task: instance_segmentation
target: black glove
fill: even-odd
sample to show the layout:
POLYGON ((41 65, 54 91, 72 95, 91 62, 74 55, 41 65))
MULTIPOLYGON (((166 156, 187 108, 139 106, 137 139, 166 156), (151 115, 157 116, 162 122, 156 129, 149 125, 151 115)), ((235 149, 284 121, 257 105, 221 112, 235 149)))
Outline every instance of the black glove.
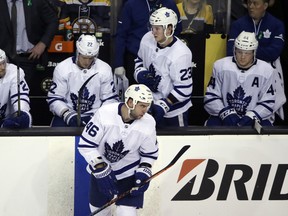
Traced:
MULTIPOLYGON (((63 113, 62 117, 65 123, 70 127, 78 127, 78 115, 76 111, 72 110, 67 110, 63 113)), ((82 124, 79 126, 83 126, 82 124)))
POLYGON ((230 107, 226 107, 224 108, 219 112, 219 116, 222 121, 223 125, 226 126, 237 126, 237 124, 240 120, 240 118, 238 114, 237 113, 234 108, 230 107))
POLYGON ((260 121, 256 114, 252 111, 247 111, 245 115, 241 118, 237 125, 241 127, 242 126, 253 126, 255 121, 261 122, 260 121))
POLYGON ((139 84, 143 84, 147 86, 151 91, 156 92, 158 91, 158 86, 161 80, 161 76, 157 75, 158 76, 155 76, 155 72, 152 72, 148 70, 144 70, 144 68, 142 69, 137 69, 141 72, 138 72, 137 76, 137 80, 139 84))
POLYGON ((146 180, 152 176, 152 172, 150 168, 147 166, 142 166, 144 167, 139 167, 135 172, 135 181, 134 186, 135 186, 131 191, 131 195, 133 196, 137 196, 142 194, 148 189, 150 182, 148 182, 141 186, 146 180), (139 187, 140 186, 142 187, 139 187))
POLYGON ((30 115, 26 112, 22 111, 20 111, 20 115, 18 116, 17 117, 18 113, 16 112, 10 117, 6 118, 3 123, 2 127, 7 128, 27 128, 31 126, 31 119, 30 115))
POLYGON ((163 99, 158 100, 152 104, 151 111, 152 109, 152 114, 156 122, 156 123, 162 120, 162 119, 166 113, 170 110, 171 106, 171 104, 167 101, 168 100, 163 98, 163 99))
POLYGON ((102 168, 98 168, 94 169, 92 173, 95 177, 97 180, 98 188, 100 192, 104 195, 110 200, 116 195, 118 194, 117 184, 117 180, 113 171, 111 168, 111 166, 104 162, 102 162, 103 166, 102 168))

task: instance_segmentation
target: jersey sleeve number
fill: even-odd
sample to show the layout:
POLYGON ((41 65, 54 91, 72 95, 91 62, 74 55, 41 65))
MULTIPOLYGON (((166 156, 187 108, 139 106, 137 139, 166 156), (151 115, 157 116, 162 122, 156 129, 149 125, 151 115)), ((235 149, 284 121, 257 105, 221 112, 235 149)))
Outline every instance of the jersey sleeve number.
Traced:
POLYGON ((181 77, 181 81, 183 81, 188 80, 192 78, 192 68, 190 67, 187 69, 183 69, 180 71, 181 77))
POLYGON ((85 130, 90 136, 95 137, 97 135, 97 131, 99 131, 99 129, 96 125, 92 124, 94 123, 90 121, 87 125, 86 124, 85 130))

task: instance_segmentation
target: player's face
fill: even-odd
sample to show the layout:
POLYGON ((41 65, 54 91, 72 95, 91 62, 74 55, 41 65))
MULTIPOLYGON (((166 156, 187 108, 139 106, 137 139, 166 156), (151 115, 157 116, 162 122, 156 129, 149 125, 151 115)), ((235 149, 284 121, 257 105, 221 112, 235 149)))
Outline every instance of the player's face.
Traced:
POLYGON ((236 59, 238 66, 242 68, 246 68, 250 67, 254 60, 254 51, 252 50, 247 51, 245 50, 237 49, 236 47, 235 53, 236 59))
POLYGON ((165 35, 164 34, 164 30, 163 26, 159 25, 152 25, 151 29, 152 31, 152 33, 156 41, 156 42, 161 43, 163 43, 166 39, 165 35))
POLYGON ((266 10, 268 6, 268 3, 264 3, 264 0, 248 0, 247 3, 248 11, 251 18, 258 20, 262 17, 266 10))
POLYGON ((130 116, 135 119, 139 119, 143 117, 146 112, 147 114, 148 108, 149 110, 150 104, 148 103, 138 102, 133 110, 131 111, 130 116))
POLYGON ((0 61, 0 78, 4 77, 6 73, 6 61, 2 61, 1 63, 0 61))
POLYGON ((77 61, 78 66, 79 66, 84 69, 86 69, 90 68, 90 67, 93 62, 95 58, 96 57, 91 56, 93 57, 89 56, 86 56, 79 54, 78 59, 78 63, 77 61))

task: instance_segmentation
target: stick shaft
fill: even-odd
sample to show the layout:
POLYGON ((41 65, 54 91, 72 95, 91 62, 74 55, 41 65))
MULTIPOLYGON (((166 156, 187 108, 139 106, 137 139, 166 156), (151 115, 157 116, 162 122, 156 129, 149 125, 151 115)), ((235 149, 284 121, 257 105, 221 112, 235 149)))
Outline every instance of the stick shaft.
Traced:
POLYGON ((77 108, 77 124, 79 128, 81 125, 81 98, 83 94, 82 94, 84 89, 87 84, 98 72, 94 74, 89 77, 83 84, 80 88, 78 92, 77 108))
MULTIPOLYGON (((180 150, 170 163, 165 167, 154 174, 141 184, 139 187, 141 187, 149 182, 153 179, 161 174, 167 170, 175 164, 178 160, 190 147, 190 145, 184 145, 180 150)), ((114 198, 95 211, 90 214, 89 216, 93 216, 95 215, 106 208, 115 203, 119 200, 129 195, 132 190, 131 188, 130 190, 128 190, 114 198)))
POLYGON ((18 107, 16 108, 18 108, 17 113, 18 116, 20 116, 21 110, 21 103, 20 99, 21 101, 20 94, 20 71, 19 64, 17 64, 17 99, 18 99, 17 103, 18 107))

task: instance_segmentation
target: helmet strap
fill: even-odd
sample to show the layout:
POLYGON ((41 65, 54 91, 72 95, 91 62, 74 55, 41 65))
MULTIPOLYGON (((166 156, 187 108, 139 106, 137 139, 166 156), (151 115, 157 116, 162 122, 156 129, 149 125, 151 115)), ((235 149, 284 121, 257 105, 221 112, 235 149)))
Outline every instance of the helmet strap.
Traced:
POLYGON ((128 102, 129 101, 125 102, 126 108, 127 106, 127 110, 128 112, 127 113, 129 118, 132 119, 131 115, 131 111, 135 109, 136 104, 134 104, 134 99, 132 99, 133 103, 133 107, 131 108, 128 106, 128 102))
POLYGON ((172 31, 171 35, 167 36, 167 26, 164 31, 165 41, 160 43, 159 41, 160 46, 161 45, 165 45, 165 44, 168 40, 168 39, 172 37, 174 33, 174 28, 172 31))

